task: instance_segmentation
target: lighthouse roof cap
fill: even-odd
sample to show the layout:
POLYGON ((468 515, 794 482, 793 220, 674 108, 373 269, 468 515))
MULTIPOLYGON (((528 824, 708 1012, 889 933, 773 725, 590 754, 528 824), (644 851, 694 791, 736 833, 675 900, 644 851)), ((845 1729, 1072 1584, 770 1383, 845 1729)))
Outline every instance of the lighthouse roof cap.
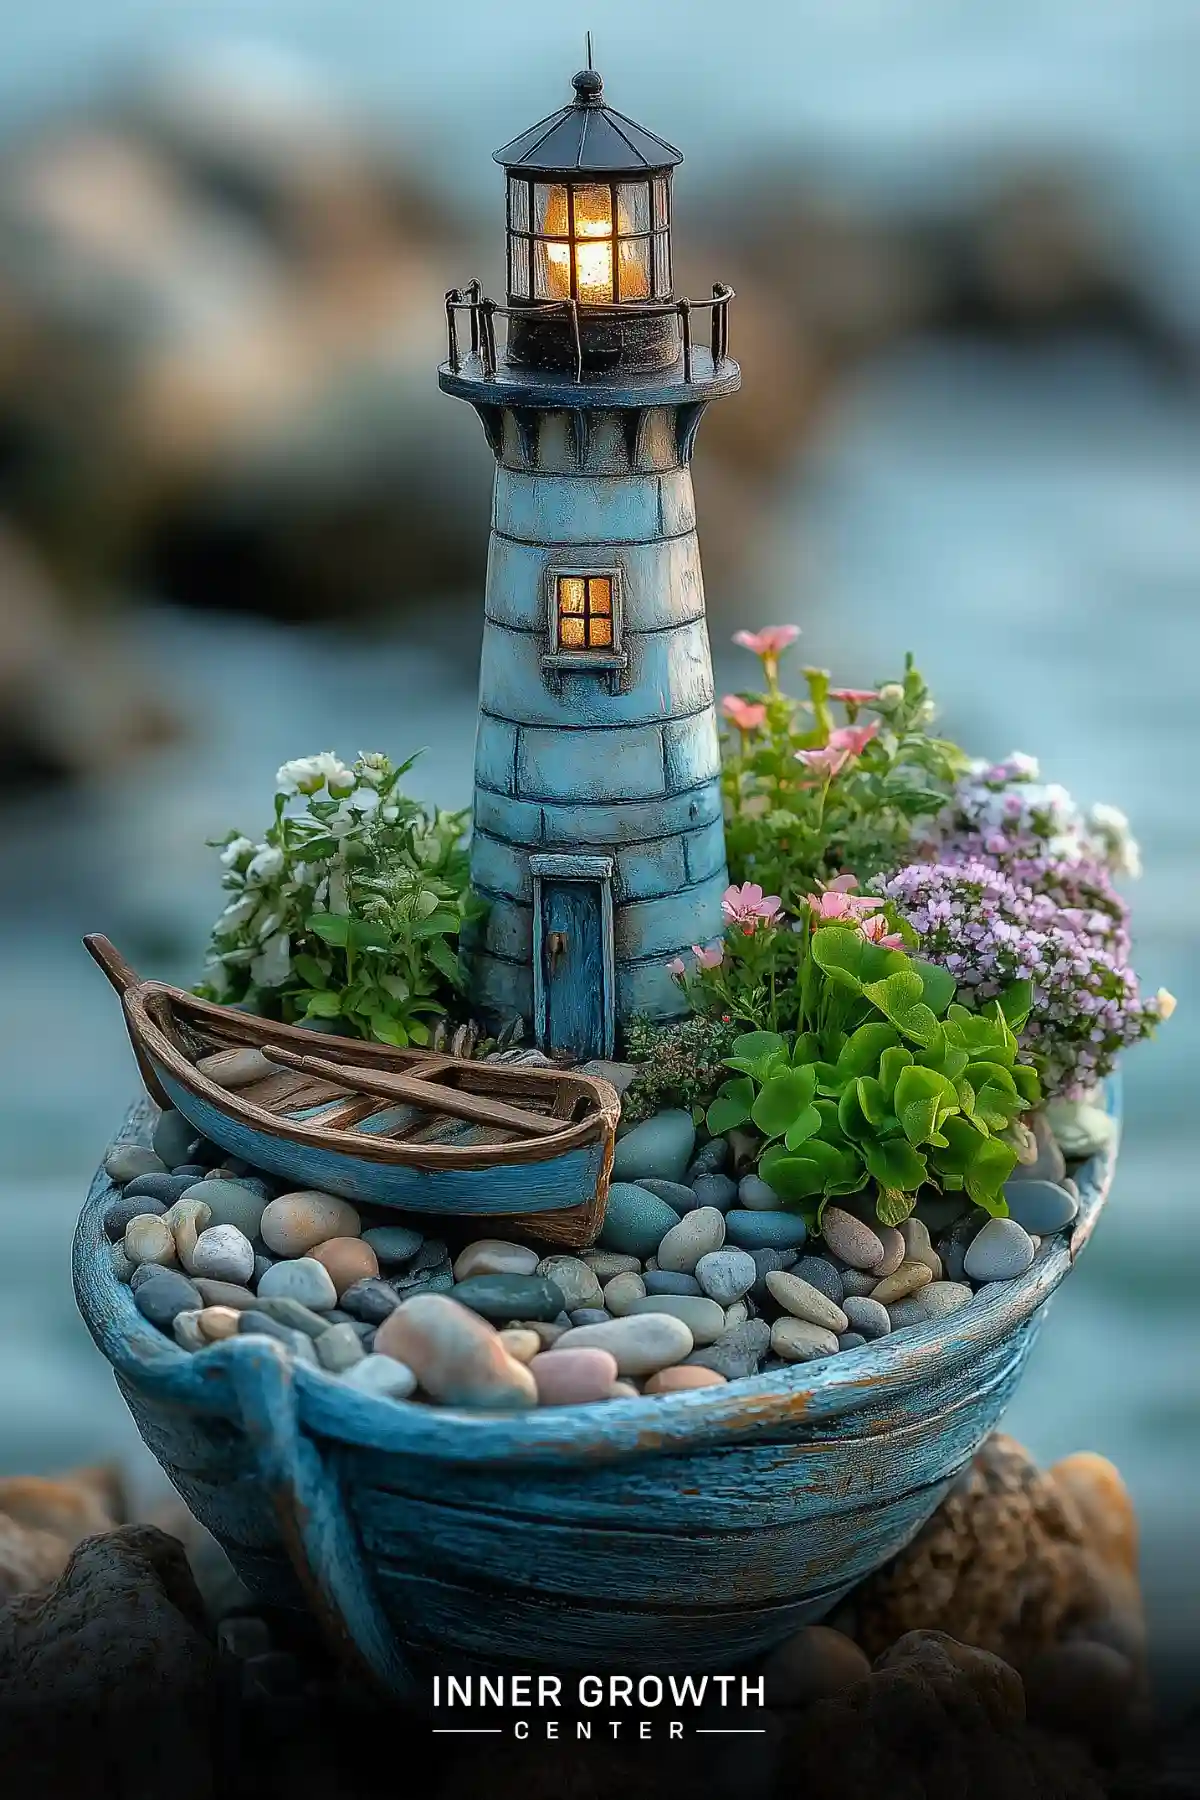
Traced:
POLYGON ((639 175, 671 168, 683 161, 682 152, 603 101, 603 81, 598 71, 590 68, 579 71, 573 78, 575 100, 533 126, 494 153, 494 160, 510 171, 567 176, 589 174, 610 176, 639 175))

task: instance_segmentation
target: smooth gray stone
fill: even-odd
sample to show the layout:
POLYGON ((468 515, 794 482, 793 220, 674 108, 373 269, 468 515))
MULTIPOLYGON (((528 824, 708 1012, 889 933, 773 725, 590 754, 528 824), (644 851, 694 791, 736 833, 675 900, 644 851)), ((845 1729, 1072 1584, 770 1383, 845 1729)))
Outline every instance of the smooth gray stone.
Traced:
POLYGON ((1014 1218, 991 1218, 975 1237, 967 1250, 964 1261, 964 1272, 970 1280, 980 1283, 1010 1281, 1025 1273, 1032 1263, 1036 1251, 1028 1233, 1014 1218))
POLYGON ((1030 1234, 1040 1236, 1051 1235, 1063 1229, 1073 1221, 1079 1210, 1079 1200, 1064 1187, 1047 1180, 1010 1178, 1004 1190, 1010 1216, 1030 1234))
POLYGON ((693 1344, 702 1346, 715 1341, 726 1332, 724 1310, 718 1303, 704 1296, 648 1295, 632 1302, 625 1318, 662 1314, 680 1320, 692 1334, 693 1344))
POLYGON ((199 1292, 190 1280, 177 1271, 163 1268, 159 1265, 143 1265, 152 1267, 154 1272, 150 1277, 131 1285, 137 1309, 150 1322, 165 1331, 170 1331, 176 1316, 181 1312, 200 1310, 203 1304, 199 1292))
POLYGON ((836 1335, 849 1327, 849 1321, 843 1309, 830 1300, 823 1292, 796 1275, 794 1271, 779 1271, 768 1274, 765 1279, 768 1291, 777 1304, 796 1320, 836 1335))
POLYGON ((847 1296, 843 1302, 842 1308, 852 1331, 860 1334, 865 1339, 872 1340, 888 1335, 892 1329, 892 1321, 887 1309, 883 1304, 868 1297, 847 1296))
POLYGON ((838 1341, 839 1351, 847 1351, 864 1346, 867 1340, 860 1331, 851 1330, 838 1335, 838 1341))
POLYGON ((137 1196, 129 1198, 123 1196, 112 1203, 104 1212, 104 1228, 108 1239, 115 1242, 123 1239, 126 1227, 133 1218, 146 1215, 160 1216, 168 1210, 163 1203, 148 1196, 137 1196))
POLYGON ((314 1340, 318 1362, 327 1370, 334 1373, 340 1373, 362 1360, 365 1354, 361 1341, 352 1324, 335 1325, 323 1331, 314 1340))
POLYGON ((679 1215, 663 1200, 639 1185, 615 1180, 610 1187, 606 1214, 599 1241, 601 1247, 637 1256, 644 1259, 653 1255, 666 1232, 679 1222, 679 1215))
POLYGON ((269 1253, 256 1247, 252 1280, 256 1288, 268 1270, 279 1260, 269 1253))
POLYGON ((163 1265, 151 1263, 145 1263, 135 1267, 129 1281, 130 1288, 135 1293, 144 1282, 152 1278, 154 1274, 162 1270, 163 1265))
POLYGON ((646 1295, 665 1294, 700 1296, 703 1291, 699 1280, 693 1275, 679 1271, 661 1270, 648 1271, 641 1277, 646 1295))
POLYGON ((751 1173, 743 1176, 738 1186, 738 1203, 741 1208, 753 1211, 783 1211, 783 1202, 771 1187, 756 1174, 751 1173))
POLYGON ((315 1312, 324 1313, 334 1308, 338 1299, 333 1280, 322 1264, 311 1256, 278 1261, 259 1281, 257 1292, 260 1298, 291 1298, 315 1312))
POLYGON ((152 1198, 161 1201, 166 1209, 196 1184, 191 1176, 179 1177, 169 1174, 155 1174, 136 1177, 126 1185, 121 1199, 128 1200, 138 1197, 152 1198))
POLYGON ((398 1266, 409 1262, 421 1250, 424 1240, 421 1233, 407 1226, 396 1225, 371 1228, 362 1234, 363 1241, 369 1245, 374 1252, 381 1268, 398 1266))
POLYGON ((176 1314, 172 1322, 172 1334, 180 1347, 191 1353, 202 1351, 208 1347, 208 1341, 199 1328, 199 1313, 190 1309, 186 1309, 176 1314))
POLYGON ((732 1305, 750 1291, 756 1281, 758 1272, 754 1259, 747 1251, 727 1247, 704 1255, 696 1266, 695 1277, 704 1293, 724 1307, 732 1305))
POLYGON ((652 1193, 665 1202, 680 1216, 696 1209, 700 1203, 692 1187, 679 1182, 661 1181, 654 1178, 648 1178, 637 1185, 652 1193))
POLYGON ((238 1326, 238 1335, 266 1335, 290 1346, 297 1334, 294 1330, 278 1322, 266 1313, 253 1308, 240 1312, 238 1326))
POLYGON ((444 1267, 452 1266, 452 1260, 448 1246, 444 1241, 434 1238, 427 1238, 422 1243, 414 1256, 408 1273, 415 1274, 426 1271, 440 1271, 444 1267))
POLYGON ((328 1317, 313 1310, 296 1300, 287 1296, 269 1297, 258 1296, 252 1309, 273 1319, 279 1324, 315 1339, 331 1328, 328 1317))
POLYGON ((176 1177, 190 1176, 193 1181, 198 1181, 206 1177, 209 1171, 205 1165, 198 1163, 184 1163, 170 1171, 176 1177))
POLYGON ((664 1235, 657 1249, 656 1260, 659 1269, 693 1274, 701 1257, 722 1247, 725 1235, 725 1219, 716 1208, 699 1208, 683 1218, 664 1235))
POLYGON ((751 1319, 723 1333, 714 1343, 696 1350, 684 1359, 686 1363, 710 1368, 732 1380, 744 1378, 755 1374, 770 1345, 770 1328, 762 1319, 751 1319))
POLYGON ((553 1281, 545 1277, 508 1275, 479 1275, 454 1285, 450 1293, 454 1299, 486 1319, 504 1324, 511 1320, 524 1319, 554 1320, 564 1309, 562 1292, 553 1281))
POLYGON ((738 1186, 728 1176, 718 1173, 702 1173, 691 1186, 698 1205, 712 1207, 725 1213, 738 1199, 738 1186))
POLYGON ((605 1307, 580 1307, 568 1314, 570 1325, 574 1327, 605 1323, 609 1321, 613 1316, 605 1307))
POLYGON ((705 1175, 723 1174, 727 1169, 730 1158, 730 1147, 726 1137, 720 1136, 711 1139, 697 1151, 685 1173, 684 1179, 687 1184, 694 1186, 697 1179, 705 1175))
POLYGON ((983 1209, 972 1207, 971 1211, 961 1216, 938 1242, 937 1249, 942 1262, 946 1279, 960 1283, 964 1277, 966 1252, 974 1238, 987 1222, 988 1216, 983 1209))
POLYGON ((193 1274, 211 1279, 228 1281, 243 1286, 253 1277, 254 1253, 250 1239, 234 1225, 223 1224, 208 1227, 199 1234, 191 1254, 191 1269, 193 1274))
POLYGON ((807 1238, 807 1228, 802 1216, 784 1211, 754 1211, 732 1207, 725 1216, 727 1241, 733 1246, 751 1251, 762 1248, 800 1250, 807 1238))
POLYGON ((791 1272, 815 1287, 837 1306, 842 1307, 845 1290, 842 1275, 832 1262, 823 1257, 807 1254, 793 1265, 791 1272))
POLYGON ((894 1332, 909 1326, 947 1318, 969 1303, 974 1297, 972 1289, 965 1284, 948 1281, 935 1281, 888 1308, 894 1332))
POLYGON ((172 1168, 188 1160, 189 1147, 197 1140, 194 1126, 178 1112, 168 1109, 161 1114, 155 1125, 152 1136, 152 1146, 155 1153, 167 1168, 172 1168))
POLYGON ((690 1113, 680 1109, 668 1109, 636 1126, 617 1141, 611 1178, 616 1182, 635 1182, 646 1176, 664 1180, 682 1181, 692 1156, 695 1140, 695 1127, 690 1113))
POLYGON ((839 1347, 837 1334, 827 1329, 796 1317, 785 1315, 775 1321, 771 1334, 771 1348, 787 1362, 806 1363, 821 1360, 827 1356, 837 1354, 839 1347))
POLYGON ((564 1307, 570 1314, 581 1308, 595 1308, 602 1305, 602 1285, 591 1268, 578 1257, 561 1253, 556 1253, 543 1258, 537 1265, 534 1273, 552 1282, 562 1295, 564 1307))
POLYGON ((868 1297, 877 1285, 879 1278, 870 1272, 844 1267, 840 1271, 844 1295, 848 1297, 868 1297))
POLYGON ((798 1252, 793 1249, 781 1250, 767 1247, 754 1249, 749 1251, 756 1268, 756 1279, 750 1291, 750 1298, 760 1307, 767 1305, 771 1299, 764 1279, 768 1273, 778 1270, 786 1270, 798 1265, 798 1252))
POLYGON ((885 1245, 875 1231, 852 1213, 838 1206, 827 1206, 822 1217, 821 1236, 827 1248, 848 1266, 866 1271, 874 1271, 885 1257, 885 1245))
POLYGON ((451 1267, 446 1267, 442 1269, 419 1275, 406 1284, 390 1283, 399 1300, 403 1301, 424 1293, 452 1292, 455 1284, 451 1267))
POLYGON ((184 1198, 203 1201, 210 1209, 210 1226, 234 1226, 249 1240, 257 1238, 267 1201, 255 1191, 231 1180, 208 1178, 197 1182, 186 1190, 184 1198))
POLYGON ((167 1173, 166 1166, 151 1148, 135 1144, 123 1144, 112 1150, 105 1160, 105 1171, 114 1184, 121 1185, 145 1175, 167 1173))
POLYGON ((344 1290, 339 1302, 340 1308, 359 1320, 371 1326, 375 1326, 383 1322, 400 1303, 400 1297, 389 1284, 377 1278, 364 1278, 344 1290))
POLYGON ((206 1278, 198 1278, 193 1282, 200 1294, 204 1307, 227 1306, 239 1311, 255 1309, 258 1305, 257 1298, 248 1287, 206 1278))

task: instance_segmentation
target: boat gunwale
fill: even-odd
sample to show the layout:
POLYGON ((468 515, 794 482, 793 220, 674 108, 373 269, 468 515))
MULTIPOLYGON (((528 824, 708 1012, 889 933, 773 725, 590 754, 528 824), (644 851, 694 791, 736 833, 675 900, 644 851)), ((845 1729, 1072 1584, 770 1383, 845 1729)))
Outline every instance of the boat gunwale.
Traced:
MULTIPOLYGON (((620 1111, 619 1095, 609 1082, 579 1073, 520 1065, 518 1084, 543 1090, 575 1089, 594 1106, 582 1121, 564 1121, 561 1132, 495 1145, 410 1144, 371 1134, 324 1128, 315 1120, 287 1120, 216 1084, 199 1072, 152 1014, 152 1004, 160 999, 172 1010, 195 1011, 202 1020, 217 1017, 235 1035, 248 1025, 247 1037, 268 1042, 285 1034, 288 1044, 299 1040, 310 1054, 336 1052, 345 1044, 357 1055, 362 1048, 373 1052, 370 1060, 386 1065, 391 1057, 410 1070, 433 1058, 431 1053, 402 1051, 349 1039, 316 1036, 303 1028, 262 1021, 190 996, 166 982, 141 981, 122 996, 129 1032, 161 1070, 194 1096, 229 1119, 272 1137, 378 1165, 455 1172, 542 1163, 614 1138, 620 1111)), ((471 1068, 507 1071, 509 1065, 472 1063, 471 1068)))
MULTIPOLYGON (((451 1465, 574 1468, 579 1471, 633 1457, 683 1455, 816 1427, 966 1366, 1032 1322, 1035 1314, 1068 1274, 1094 1227, 1111 1187, 1119 1145, 1119 1078, 1107 1083, 1106 1108, 1118 1125, 1109 1144, 1077 1172, 1081 1206, 1072 1233, 1044 1240, 1029 1271, 1012 1281, 992 1284, 950 1318, 906 1329, 825 1361, 677 1394, 502 1414, 478 1413, 358 1393, 319 1368, 297 1363, 292 1371, 302 1430, 325 1443, 451 1465)), ((238 1418, 239 1371, 262 1359, 284 1360, 284 1347, 253 1336, 229 1339, 192 1354, 183 1350, 141 1316, 129 1288, 117 1280, 108 1258, 101 1210, 115 1190, 101 1167, 80 1217, 73 1252, 77 1301, 89 1330, 115 1371, 148 1400, 238 1418)), ((145 1141, 146 1106, 133 1111, 115 1143, 145 1141)))

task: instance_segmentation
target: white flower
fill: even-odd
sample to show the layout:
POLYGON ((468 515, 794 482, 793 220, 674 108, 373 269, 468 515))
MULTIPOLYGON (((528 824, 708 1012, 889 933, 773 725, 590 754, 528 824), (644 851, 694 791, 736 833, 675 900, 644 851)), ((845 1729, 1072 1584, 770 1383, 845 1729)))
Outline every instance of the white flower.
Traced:
POLYGON ((299 793, 311 795, 319 791, 323 784, 328 784, 330 794, 347 792, 354 787, 354 777, 333 751, 324 751, 315 755, 289 760, 278 769, 275 780, 275 792, 287 795, 299 793))
POLYGON ((264 844, 259 846, 246 871, 248 880, 262 882, 273 878, 281 873, 284 867, 284 853, 279 847, 264 844))
POLYGON ((259 955, 254 958, 251 964, 251 979, 258 987, 278 987, 286 981, 290 972, 290 941, 287 931, 279 931, 267 941, 259 955))
POLYGON ((390 801, 380 809, 380 818, 387 823, 393 823, 398 819, 400 810, 398 804, 390 801))
POLYGON ((904 691, 902 685, 898 683, 885 683, 878 691, 878 700, 885 707, 891 707, 899 704, 904 699, 904 691))
POLYGON ((345 803, 353 813, 365 816, 373 814, 380 806, 380 797, 377 791, 370 787, 359 787, 351 794, 345 803))
POLYGON ((1169 1019, 1177 1008, 1177 999, 1166 987, 1160 987, 1155 997, 1155 1003, 1160 1019, 1165 1020, 1169 1019))
POLYGON ((361 753, 355 766, 360 781, 374 787, 381 785, 388 777, 390 770, 388 758, 382 752, 361 753))
POLYGON ((204 965, 205 981, 219 1001, 229 989, 230 979, 224 961, 219 958, 211 958, 204 965))
POLYGON ((218 937, 231 937, 253 916, 259 905, 259 899, 256 894, 245 894, 225 908, 214 928, 214 935, 218 937))
POLYGON ((282 922, 282 916, 277 908, 266 912, 260 919, 255 921, 254 935, 260 944, 264 944, 269 937, 278 930, 282 922))
POLYGON ((1091 808, 1088 823, 1101 841, 1107 862, 1114 873, 1124 874, 1136 879, 1142 872, 1140 848, 1132 833, 1127 815, 1121 809, 1099 802, 1091 808))
POLYGON ((1013 773, 1014 778, 1035 781, 1039 779, 1040 767, 1037 757, 1017 751, 1012 751, 1007 759, 1008 764, 1013 773))
POLYGON ((220 859, 221 864, 227 869, 234 868, 245 855, 253 851, 255 847, 251 840, 243 836, 239 836, 232 839, 221 852, 220 859))

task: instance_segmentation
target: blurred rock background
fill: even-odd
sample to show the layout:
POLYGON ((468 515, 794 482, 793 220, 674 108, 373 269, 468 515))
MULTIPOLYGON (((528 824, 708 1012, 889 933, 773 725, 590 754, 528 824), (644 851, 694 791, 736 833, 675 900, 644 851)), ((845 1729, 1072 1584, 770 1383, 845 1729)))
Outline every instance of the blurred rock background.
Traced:
POLYGON ((1136 896, 1140 967, 1184 1003, 1159 1044, 1130 1061, 1128 1143, 1110 1217, 1050 1323, 1009 1423, 1046 1460, 1085 1440, 1121 1465, 1143 1518, 1151 1631, 1165 1658, 1200 1615, 1188 1506, 1200 1469, 1200 1379, 1187 1347, 1199 1261, 1189 1129, 1199 980, 1188 898, 1200 873, 1191 764, 1198 751, 1200 217, 1194 87, 1200 5, 1172 0, 1134 11, 1069 0, 1021 0, 996 15, 949 0, 908 7, 753 0, 734 15, 709 0, 596 0, 585 18, 530 0, 500 21, 477 0, 440 19, 414 6, 231 3, 48 0, 10 23, 0 80, 0 766, 0 1467, 28 1471, 119 1449, 148 1485, 155 1474, 74 1314, 67 1275, 70 1227, 88 1176, 134 1084, 114 1007, 76 945, 83 929, 105 928, 149 972, 190 980, 218 899, 208 836, 263 824, 276 763, 314 748, 427 748, 415 785, 448 804, 468 798, 491 460, 473 415, 437 391, 445 290, 477 274, 498 293, 503 269, 502 191, 491 148, 562 102, 589 25, 613 102, 684 147, 674 244, 681 292, 732 281, 731 343, 745 388, 706 417, 696 471, 718 680, 727 688, 752 677, 727 640, 737 624, 800 621, 803 653, 855 683, 889 675, 911 646, 944 704, 945 725, 981 751, 1029 750, 1082 797, 1125 805, 1143 835, 1148 874, 1136 896))

